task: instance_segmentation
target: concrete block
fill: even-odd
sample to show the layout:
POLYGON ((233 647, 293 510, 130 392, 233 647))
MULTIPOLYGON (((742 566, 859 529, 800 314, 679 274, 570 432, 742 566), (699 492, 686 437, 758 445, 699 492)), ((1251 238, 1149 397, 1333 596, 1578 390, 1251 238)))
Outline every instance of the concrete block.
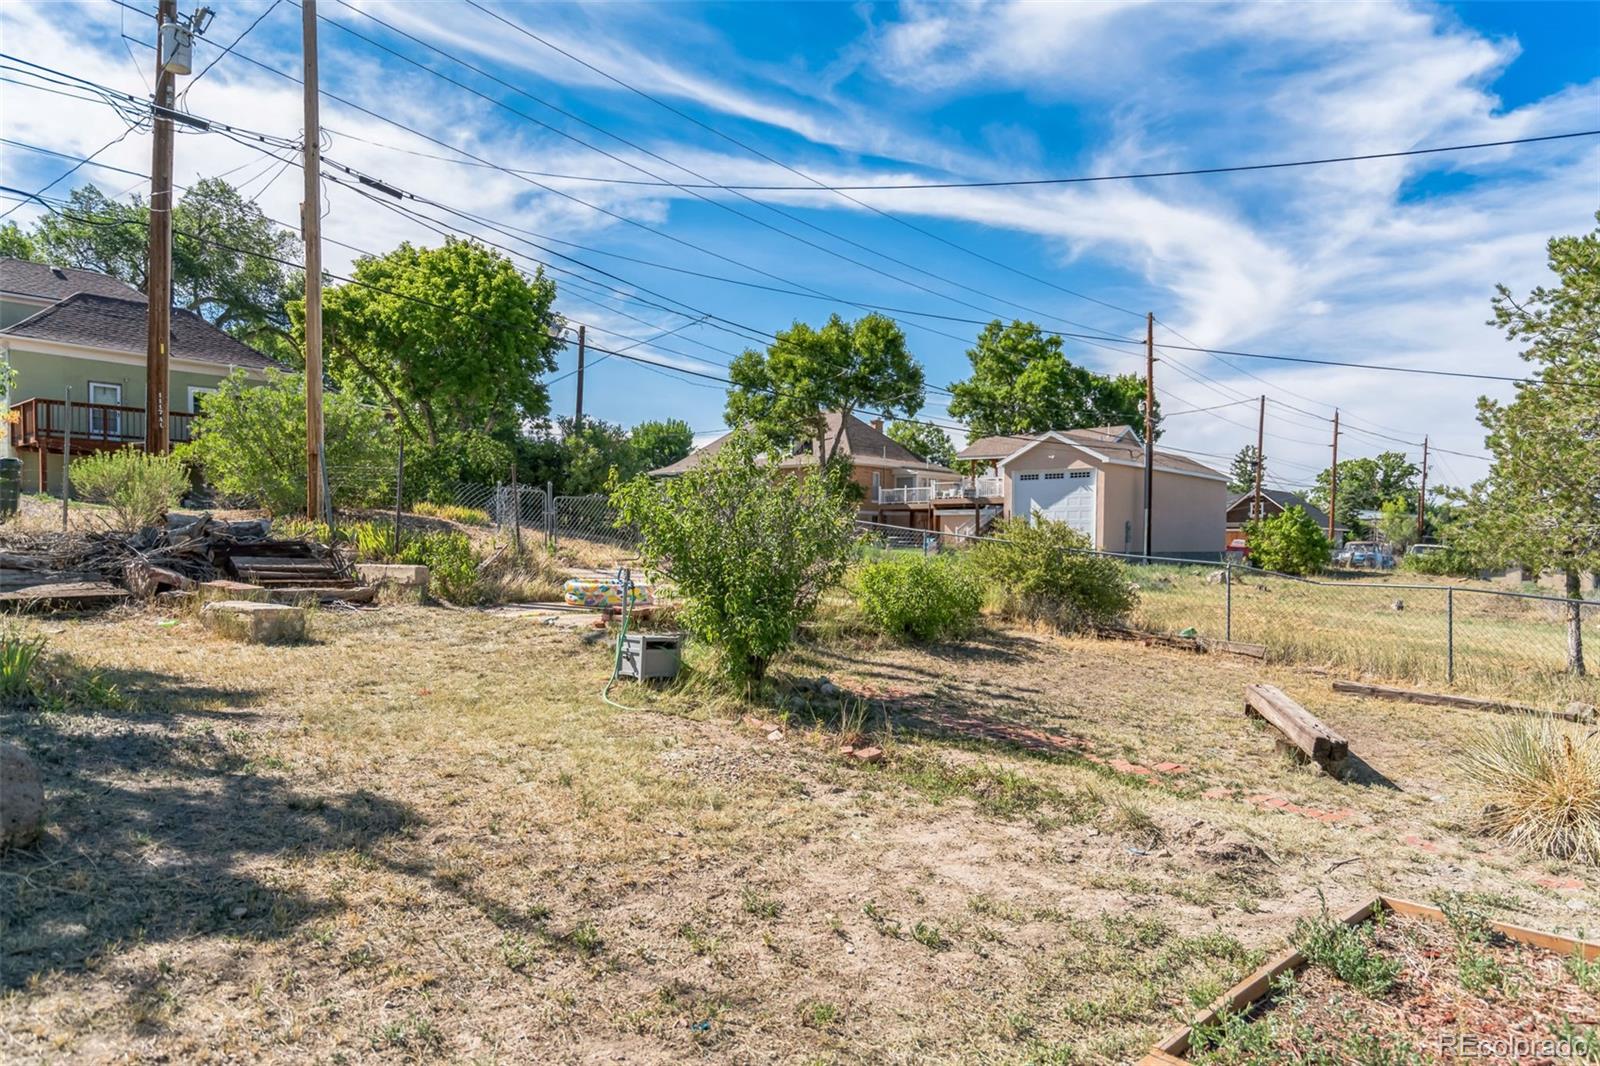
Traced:
POLYGON ((423 565, 413 565, 361 563, 356 566, 357 577, 369 584, 383 586, 387 585, 406 590, 414 590, 425 596, 428 591, 430 580, 430 569, 423 565))
POLYGON ((257 585, 231 580, 221 579, 199 583, 198 589, 201 602, 255 600, 264 600, 268 599, 267 590, 257 585))
POLYGON ((306 632, 306 611, 302 608, 256 601, 224 600, 210 603, 204 606, 201 613, 202 622, 208 629, 234 639, 255 643, 286 643, 304 640, 306 632))

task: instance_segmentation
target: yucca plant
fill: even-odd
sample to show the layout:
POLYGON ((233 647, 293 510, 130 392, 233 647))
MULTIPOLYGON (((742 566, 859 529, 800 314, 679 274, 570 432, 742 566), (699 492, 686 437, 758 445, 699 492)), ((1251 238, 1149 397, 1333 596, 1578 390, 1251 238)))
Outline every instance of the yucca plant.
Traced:
POLYGON ((31 694, 33 687, 33 671, 43 656, 46 640, 43 636, 28 636, 19 627, 12 625, 0 632, 0 698, 13 699, 31 694))
POLYGON ((1549 717, 1527 715, 1482 732, 1468 742, 1461 759, 1466 776, 1481 790, 1481 820, 1486 831, 1546 855, 1593 864, 1600 863, 1600 741, 1593 732, 1585 735, 1549 717))

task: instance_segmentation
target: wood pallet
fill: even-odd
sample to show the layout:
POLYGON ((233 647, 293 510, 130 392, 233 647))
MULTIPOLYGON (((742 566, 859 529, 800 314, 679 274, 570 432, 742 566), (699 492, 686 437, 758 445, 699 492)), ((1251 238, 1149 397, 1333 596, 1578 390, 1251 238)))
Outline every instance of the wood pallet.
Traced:
POLYGON ((302 541, 263 540, 239 544, 221 545, 215 551, 216 563, 227 573, 236 579, 267 588, 282 587, 333 589, 361 587, 340 557, 334 553, 302 541))

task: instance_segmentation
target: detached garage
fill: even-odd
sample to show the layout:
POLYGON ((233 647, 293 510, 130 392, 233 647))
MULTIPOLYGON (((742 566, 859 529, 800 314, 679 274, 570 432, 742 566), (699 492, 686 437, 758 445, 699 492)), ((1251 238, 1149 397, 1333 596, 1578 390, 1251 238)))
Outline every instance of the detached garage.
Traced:
MULTIPOLYGON (((1007 516, 1035 517, 1062 522, 1085 534, 1097 550, 1132 553, 1143 552, 1143 446, 1137 434, 1126 425, 1024 436, 994 437, 975 441, 957 455, 959 459, 990 462, 1005 484, 1007 516)), ((1154 460, 1154 519, 1152 554, 1217 559, 1229 500, 1225 476, 1201 463, 1157 449, 1154 460)))

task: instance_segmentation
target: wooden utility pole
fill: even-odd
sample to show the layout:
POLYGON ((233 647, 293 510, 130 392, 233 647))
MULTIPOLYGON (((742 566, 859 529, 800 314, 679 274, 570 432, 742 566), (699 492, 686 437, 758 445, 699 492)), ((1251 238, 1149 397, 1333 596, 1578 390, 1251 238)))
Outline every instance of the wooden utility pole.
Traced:
POLYGON ((1416 535, 1418 542, 1422 540, 1424 534, 1425 512, 1425 505, 1427 478, 1429 450, 1428 439, 1425 435, 1423 446, 1421 476, 1418 495, 1416 522, 1416 535))
POLYGON ((586 339, 585 326, 581 323, 578 327, 578 338, 576 380, 576 399, 574 429, 581 429, 583 414, 584 380, 586 351, 586 339))
POLYGON ((1154 414, 1155 393, 1154 386, 1154 318, 1153 313, 1147 313, 1147 359, 1144 422, 1144 479, 1143 492, 1144 514, 1144 554, 1147 559, 1152 553, 1153 531, 1154 414))
POLYGON ((172 189, 174 158, 174 131, 170 113, 175 103, 175 72, 167 69, 169 57, 162 46, 161 27, 178 21, 176 0, 159 0, 157 19, 156 74, 154 96, 149 238, 146 286, 147 306, 147 361, 145 449, 151 455, 165 455, 169 449, 169 350, 171 331, 172 279, 172 189))
POLYGON ((1258 437, 1255 461, 1254 496, 1251 509, 1252 518, 1265 518, 1265 510, 1261 495, 1264 463, 1264 423, 1266 398, 1264 394, 1260 398, 1258 417, 1258 437))
POLYGON ((1338 478, 1338 469, 1339 412, 1336 407, 1333 422, 1332 463, 1330 470, 1329 509, 1328 507, 1327 536, 1330 541, 1335 540, 1335 521, 1338 478))
POLYGON ((323 498, 322 295, 320 231, 320 139, 316 0, 302 0, 304 115, 303 153, 304 195, 302 206, 302 233, 304 248, 305 305, 305 338, 307 517, 313 520, 322 519, 327 503, 323 498))

